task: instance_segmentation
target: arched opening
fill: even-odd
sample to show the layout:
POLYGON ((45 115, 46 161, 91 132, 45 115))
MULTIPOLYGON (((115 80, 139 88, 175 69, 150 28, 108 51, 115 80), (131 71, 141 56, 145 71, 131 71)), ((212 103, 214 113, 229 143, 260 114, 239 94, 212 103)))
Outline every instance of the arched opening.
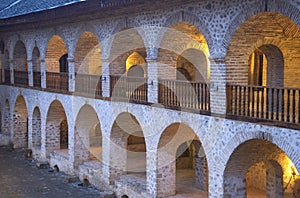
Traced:
POLYGON ((169 79, 191 81, 196 81, 207 82, 209 79, 209 66, 208 62, 209 52, 208 45, 204 36, 194 25, 187 22, 177 22, 170 27, 165 33, 161 42, 158 57, 158 61, 160 62, 159 77, 163 79, 169 79))
POLYGON ((46 62, 46 68, 47 72, 60 72, 60 70, 67 72, 66 61, 67 63, 67 57, 63 55, 65 55, 68 53, 67 50, 66 46, 62 38, 57 35, 54 35, 50 40, 47 47, 45 62, 46 62), (62 63, 62 67, 61 65, 62 63))
POLYGON ((89 74, 101 75, 102 73, 102 65, 101 56, 102 54, 99 42, 97 38, 93 33, 89 32, 84 32, 80 37, 78 41, 76 46, 75 59, 75 71, 76 73, 89 74))
POLYGON ((13 121, 13 133, 14 131, 13 140, 14 148, 27 148, 28 146, 28 113, 25 100, 23 96, 18 96, 16 100, 14 108, 13 121))
POLYGON ((178 194, 185 196, 201 195, 201 197, 208 197, 208 169, 206 157, 200 141, 192 129, 184 124, 174 123, 165 129, 160 139, 158 147, 157 166, 158 164, 157 175, 157 195, 160 197, 164 197, 178 194))
POLYGON ((178 56, 176 68, 177 68, 176 79, 179 80, 191 81, 200 82, 206 82, 209 78, 207 72, 208 63, 207 62, 207 58, 203 52, 199 50, 195 49, 186 49, 182 54, 178 56))
POLYGON ((89 105, 84 105, 80 110, 77 116, 75 126, 75 166, 78 167, 78 165, 91 160, 101 162, 102 160, 102 135, 100 123, 97 114, 93 108, 89 105))
POLYGON ((120 183, 125 181, 129 183, 135 182, 144 185, 146 184, 146 149, 145 138, 141 127, 135 116, 129 113, 121 113, 116 119, 112 127, 111 135, 110 139, 111 141, 110 146, 110 172, 111 176, 110 181, 113 182, 117 179, 120 183))
POLYGON ((4 82, 7 84, 11 83, 10 82, 10 69, 9 58, 9 54, 8 50, 5 50, 4 53, 3 65, 4 69, 4 82))
POLYGON ((75 87, 77 92, 87 93, 91 94, 102 95, 102 81, 100 75, 102 75, 102 63, 101 59, 102 53, 99 42, 97 38, 93 33, 89 32, 84 32, 79 38, 76 46, 75 57, 75 70, 76 76, 75 87))
POLYGON ((228 47, 227 54, 225 59, 226 63, 227 81, 232 84, 247 85, 263 85, 275 87, 299 87, 300 84, 297 77, 300 73, 299 65, 300 61, 297 50, 300 46, 299 39, 299 27, 288 17, 278 13, 272 12, 263 12, 254 15, 247 19, 235 32, 232 37, 228 47))
POLYGON ((32 63, 33 79, 33 85, 37 87, 40 87, 41 85, 41 75, 40 70, 41 72, 40 67, 40 52, 38 48, 39 47, 34 47, 33 51, 32 52, 32 63))
POLYGON ((48 110, 46 122, 46 156, 49 157, 50 153, 56 150, 60 150, 62 154, 68 155, 68 124, 67 119, 64 108, 63 107, 61 103, 57 100, 53 101, 55 102, 52 102, 48 110))
POLYGON ((248 80, 248 84, 253 85, 260 86, 283 87, 284 83, 284 58, 282 53, 280 49, 273 45, 267 44, 269 45, 262 45, 257 49, 250 55, 249 64, 248 80))
POLYGON ((224 196, 235 197, 245 197, 250 198, 255 197, 294 197, 295 189, 296 180, 291 168, 295 168, 291 161, 284 151, 283 151, 275 145, 267 141, 258 139, 254 139, 246 142, 237 147, 230 157, 224 172, 224 196))
POLYGON ((32 119, 32 146, 38 149, 42 148, 41 147, 41 115, 40 111, 38 107, 35 107, 33 112, 32 119))
POLYGON ((127 76, 134 77, 145 77, 146 75, 145 68, 146 70, 146 62, 144 57, 137 52, 134 52, 130 55, 129 55, 126 61, 126 66, 127 76))
POLYGON ((14 64, 14 70, 19 71, 28 71, 27 58, 26 48, 23 42, 19 40, 16 44, 14 50, 13 56, 14 64))

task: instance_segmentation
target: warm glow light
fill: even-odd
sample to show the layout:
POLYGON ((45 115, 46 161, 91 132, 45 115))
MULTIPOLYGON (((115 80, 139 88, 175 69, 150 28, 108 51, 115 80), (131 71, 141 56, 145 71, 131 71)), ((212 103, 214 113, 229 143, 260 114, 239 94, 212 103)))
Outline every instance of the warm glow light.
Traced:
POLYGON ((137 65, 141 65, 145 64, 145 60, 144 59, 139 53, 135 52, 134 52, 127 58, 126 63, 126 72, 128 72, 128 71, 132 66, 137 65))
POLYGON ((298 177, 299 173, 296 168, 294 164, 291 162, 290 161, 289 166, 291 169, 292 176, 293 175, 297 175, 298 177))

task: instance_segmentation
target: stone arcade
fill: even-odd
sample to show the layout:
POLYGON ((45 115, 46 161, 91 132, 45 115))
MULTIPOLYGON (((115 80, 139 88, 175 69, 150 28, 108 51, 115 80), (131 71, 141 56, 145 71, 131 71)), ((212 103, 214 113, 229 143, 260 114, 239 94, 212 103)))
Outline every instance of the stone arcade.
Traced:
POLYGON ((0 110, 1 122, 0 145, 12 145, 16 148, 30 148, 36 161, 47 161, 51 166, 89 182, 100 189, 113 191, 119 197, 167 197, 171 196, 194 197, 271 197, 300 197, 300 87, 300 0, 203 0, 173 1, 110 0, 16 1, 0 2, 0 39, 1 61, 0 110))

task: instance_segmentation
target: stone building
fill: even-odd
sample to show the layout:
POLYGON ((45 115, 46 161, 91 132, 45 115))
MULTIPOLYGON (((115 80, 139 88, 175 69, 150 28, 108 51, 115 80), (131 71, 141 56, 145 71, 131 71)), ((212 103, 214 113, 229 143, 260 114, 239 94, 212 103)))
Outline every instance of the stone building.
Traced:
POLYGON ((300 197, 300 99, 300 0, 189 0, 185 1, 173 0, 158 1, 126 0, 49 0, 45 1, 23 0, 6 0, 0 2, 0 40, 1 60, 0 111, 1 119, 0 145, 12 145, 16 148, 31 148, 35 160, 48 162, 52 167, 57 166, 60 171, 79 176, 81 180, 87 180, 99 189, 114 191, 118 197, 166 197, 175 195, 185 197, 300 197))

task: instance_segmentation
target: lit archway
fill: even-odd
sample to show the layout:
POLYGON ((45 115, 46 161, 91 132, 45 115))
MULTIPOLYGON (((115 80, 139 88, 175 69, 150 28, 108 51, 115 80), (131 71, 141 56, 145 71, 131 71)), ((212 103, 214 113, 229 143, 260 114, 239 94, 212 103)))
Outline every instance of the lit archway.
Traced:
POLYGON ((49 40, 47 48, 45 61, 46 63, 46 68, 47 72, 60 72, 60 60, 64 55, 68 53, 67 50, 66 46, 63 40, 60 36, 56 35, 55 35, 49 40))
POLYGON ((16 100, 14 108, 13 123, 13 133, 14 131, 13 140, 14 148, 27 148, 28 146, 28 113, 25 100, 23 96, 18 96, 16 100))
POLYGON ((179 194, 192 196, 191 195, 201 194, 204 198, 208 196, 207 190, 208 188, 208 169, 206 157, 200 141, 192 129, 185 124, 175 123, 165 129, 160 139, 158 147, 157 162, 158 167, 157 172, 157 196, 162 197, 179 194))
POLYGON ((137 52, 134 52, 130 55, 129 55, 126 61, 126 66, 127 76, 134 77, 145 77, 146 75, 145 68, 146 70, 146 62, 144 57, 137 52))
POLYGON ((75 57, 75 72, 78 73, 88 74, 101 75, 102 73, 102 65, 101 56, 102 54, 99 42, 97 38, 93 33, 89 32, 84 32, 79 38, 76 46, 75 57))
POLYGON ((254 139, 243 143, 235 149, 235 150, 231 155, 227 163, 224 173, 224 196, 238 197, 241 196, 250 198, 251 197, 290 197, 294 192, 295 178, 292 172, 295 168, 293 164, 285 152, 275 145, 267 141, 258 139, 254 139))
POLYGON ((46 156, 49 157, 50 153, 56 150, 60 150, 66 154, 67 156, 68 152, 68 124, 67 119, 64 108, 63 107, 61 103, 57 100, 56 100, 51 103, 51 104, 48 110, 46 122, 46 156))
POLYGON ((80 110, 77 116, 75 126, 75 166, 77 167, 84 162, 91 160, 102 161, 102 137, 101 126, 97 114, 93 108, 89 105, 84 105, 80 110))

